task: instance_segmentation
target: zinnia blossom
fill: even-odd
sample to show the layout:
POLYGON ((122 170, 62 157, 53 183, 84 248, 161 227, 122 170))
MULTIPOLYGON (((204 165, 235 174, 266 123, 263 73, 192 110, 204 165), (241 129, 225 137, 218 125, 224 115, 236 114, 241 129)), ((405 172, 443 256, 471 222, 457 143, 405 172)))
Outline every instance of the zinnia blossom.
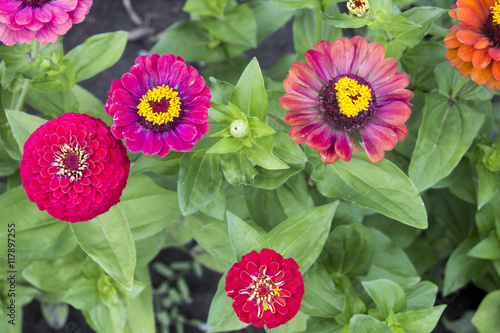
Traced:
POLYGON ((58 219, 71 222, 77 222, 89 220, 109 210, 111 206, 118 203, 129 174, 130 163, 124 145, 112 135, 109 127, 101 120, 85 114, 67 113, 45 123, 32 133, 24 145, 24 150, 20 168, 23 186, 30 201, 35 202, 40 210, 46 210, 49 214, 58 219))
POLYGON ((0 0, 0 41, 9 46, 19 43, 27 43, 36 38, 39 42, 43 44, 56 42, 59 35, 63 35, 75 24, 82 22, 92 6, 92 0, 0 0))
POLYGON ((345 38, 336 39, 332 44, 326 41, 322 41, 315 45, 314 49, 306 52, 305 59, 307 63, 297 62, 293 64, 283 85, 287 93, 280 98, 281 105, 290 111, 283 116, 284 121, 292 126, 289 133, 295 143, 307 143, 310 147, 319 151, 322 161, 330 164, 336 162, 339 157, 346 161, 350 160, 353 152, 361 150, 356 133, 358 131, 367 155, 373 163, 382 161, 387 150, 393 149, 397 142, 404 140, 407 134, 406 122, 411 112, 409 100, 413 97, 413 93, 405 89, 409 82, 407 73, 396 72, 397 62, 392 58, 384 59, 385 51, 383 46, 375 42, 368 44, 365 38, 358 36, 351 39, 345 38))
POLYGON ((471 0, 461 0, 456 3, 448 13, 452 18, 460 20, 461 23, 456 25, 451 28, 452 32, 447 35, 444 40, 445 45, 448 49, 446 53, 446 58, 450 60, 450 64, 460 71, 460 74, 465 77, 469 77, 478 84, 486 84, 489 89, 500 89, 500 1, 488 0, 475 1, 471 0))
POLYGON ((142 150, 144 154, 164 156, 172 149, 179 151, 189 151, 193 146, 209 128, 207 121, 211 95, 209 88, 205 86, 205 81, 192 66, 187 66, 183 58, 168 54, 160 55, 155 54, 150 56, 146 55, 138 57, 130 71, 112 82, 110 92, 104 110, 113 117, 112 133, 119 139, 126 139, 125 146, 134 153, 142 150))
POLYGON ((253 251, 243 256, 240 262, 233 264, 227 275, 225 289, 228 296, 234 299, 233 308, 241 321, 260 327, 266 326, 270 329, 286 323, 296 315, 299 309, 304 292, 303 280, 297 263, 291 258, 285 259, 275 251, 268 249, 262 249, 259 253, 253 251))

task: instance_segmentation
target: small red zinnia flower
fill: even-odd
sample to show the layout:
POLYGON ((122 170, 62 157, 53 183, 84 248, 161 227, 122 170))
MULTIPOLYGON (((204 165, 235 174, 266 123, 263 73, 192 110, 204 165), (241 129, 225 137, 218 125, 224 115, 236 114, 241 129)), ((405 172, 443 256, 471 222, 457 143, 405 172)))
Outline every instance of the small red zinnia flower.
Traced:
POLYGON ((209 128, 207 121, 211 95, 209 88, 205 86, 205 81, 192 66, 187 66, 183 58, 168 54, 160 55, 155 54, 150 56, 146 55, 138 57, 130 71, 118 79, 114 80, 104 110, 113 117, 112 133, 119 139, 126 139, 125 146, 134 153, 142 150, 144 154, 164 156, 172 149, 179 151, 189 151, 193 146, 209 128))
POLYGON ((447 48, 446 57, 455 68, 459 70, 461 75, 465 77, 469 77, 478 84, 486 84, 489 89, 500 89, 500 1, 490 0, 472 1, 474 0, 459 0, 448 13, 453 18, 462 21, 451 28, 452 32, 445 37, 444 43, 447 48))
POLYGON ((296 315, 299 309, 304 292, 304 286, 302 276, 297 263, 291 258, 285 259, 275 251, 268 249, 262 249, 259 253, 253 251, 243 256, 240 262, 233 264, 227 275, 225 289, 228 296, 234 299, 233 308, 241 321, 261 327, 265 324, 270 329, 286 323, 296 315))
POLYGON ((407 132, 406 122, 411 112, 409 100, 413 97, 413 93, 406 88, 409 82, 407 73, 396 72, 397 62, 392 58, 384 59, 385 51, 383 46, 375 42, 368 44, 365 38, 358 36, 351 38, 339 38, 331 44, 326 41, 321 41, 305 54, 306 63, 298 62, 293 64, 283 85, 287 93, 278 100, 284 108, 290 110, 283 117, 284 121, 292 126, 289 133, 295 143, 307 143, 310 147, 319 151, 322 161, 330 164, 336 162, 339 157, 348 162, 354 152, 361 149, 355 132, 359 132, 365 151, 373 164, 382 161, 387 150, 393 149, 397 142, 405 140, 407 132))
POLYGON ((82 22, 93 4, 93 0, 0 0, 0 41, 9 46, 19 43, 27 43, 31 41, 35 38, 42 44, 56 42, 59 35, 63 35, 75 24, 82 22))
POLYGON ((112 135, 109 127, 101 120, 85 114, 67 113, 45 123, 32 133, 24 145, 24 150, 20 168, 23 186, 30 201, 35 202, 40 210, 46 210, 49 214, 58 219, 71 222, 77 222, 89 220, 109 210, 111 206, 118 203, 129 174, 130 163, 124 145, 112 135))

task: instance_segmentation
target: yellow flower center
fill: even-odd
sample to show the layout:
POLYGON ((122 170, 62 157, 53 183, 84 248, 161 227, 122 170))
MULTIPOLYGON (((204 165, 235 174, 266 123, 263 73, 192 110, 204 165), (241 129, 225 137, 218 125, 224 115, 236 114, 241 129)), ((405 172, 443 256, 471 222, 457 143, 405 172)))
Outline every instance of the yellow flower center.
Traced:
POLYGON ((356 16, 358 17, 364 17, 370 8, 370 4, 368 0, 351 0, 346 3, 347 8, 351 14, 356 16))
POLYGON ((346 77, 341 79, 335 84, 336 96, 339 108, 339 112, 348 117, 353 117, 358 115, 362 111, 367 109, 372 99, 371 93, 371 89, 365 85, 359 84, 356 80, 346 77))
POLYGON ((500 25, 500 1, 497 1, 493 7, 490 7, 492 15, 493 21, 495 23, 498 25, 500 25))
POLYGON ((167 85, 161 85, 148 90, 146 94, 142 96, 138 108, 138 114, 146 118, 146 120, 155 124, 160 125, 166 124, 174 120, 174 118, 179 116, 181 104, 180 98, 178 96, 178 92, 174 90, 167 85))

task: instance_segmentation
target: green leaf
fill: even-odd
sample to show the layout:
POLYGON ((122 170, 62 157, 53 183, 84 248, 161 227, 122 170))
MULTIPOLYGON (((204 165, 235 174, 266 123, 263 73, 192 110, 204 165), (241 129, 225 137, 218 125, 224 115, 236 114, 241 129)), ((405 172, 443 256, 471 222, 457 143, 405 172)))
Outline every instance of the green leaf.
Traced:
POLYGON ((407 72, 412 73, 416 73, 420 71, 424 70, 424 65, 431 65, 437 62, 436 60, 443 56, 443 54, 447 51, 442 42, 428 41, 422 41, 418 46, 411 49, 404 53, 401 58, 401 62, 407 72))
POLYGON ((221 155, 221 164, 224 175, 227 181, 233 185, 237 186, 241 184, 246 184, 244 185, 252 184, 254 179, 258 172, 255 169, 252 164, 248 159, 244 152, 241 150, 237 152, 221 155))
POLYGON ((228 0, 187 0, 182 10, 188 12, 204 16, 219 16, 223 14, 224 10, 227 6, 228 0))
MULTIPOLYGON (((231 101, 231 97, 235 88, 233 85, 227 82, 218 80, 214 77, 210 77, 211 87, 211 94, 212 92, 211 103, 212 107, 214 107, 214 103, 216 103, 227 107, 228 102, 231 101)), ((215 119, 219 122, 221 121, 215 119)))
POLYGON ((337 322, 343 325, 349 325, 350 320, 354 315, 359 314, 366 313, 366 307, 362 300, 356 295, 350 292, 348 288, 345 291, 344 305, 342 311, 342 313, 336 316, 335 319, 337 322))
POLYGON ((126 301, 127 312, 127 320, 126 324, 130 329, 130 333, 153 332, 155 331, 155 314, 153 306, 153 294, 150 275, 149 273, 149 269, 147 266, 136 274, 147 284, 139 295, 126 301))
POLYGON ((205 214, 212 217, 216 218, 220 220, 224 220, 225 216, 226 208, 226 197, 224 191, 221 189, 219 189, 218 193, 212 201, 204 207, 201 208, 200 211, 205 214))
POLYGON ((498 309, 500 309, 500 290, 497 290, 490 293, 483 299, 476 312, 472 319, 472 322, 479 331, 481 333, 486 333, 493 332, 500 327, 500 318, 498 315, 498 309))
POLYGON ((282 8, 289 9, 310 8, 320 7, 321 5, 319 1, 320 0, 272 0, 276 5, 282 8))
POLYGON ((166 53, 173 54, 183 57, 187 61, 196 61, 217 62, 226 59, 223 48, 218 47, 214 48, 209 45, 211 41, 206 29, 200 21, 190 21, 179 23, 172 25, 161 34, 158 41, 149 52, 151 54, 162 54, 166 53))
POLYGON ((438 291, 438 287, 433 283, 429 281, 421 281, 409 290, 407 290, 407 302, 406 311, 413 310, 426 310, 432 307, 435 303, 436 297, 438 291))
POLYGON ((488 237, 482 240, 470 250, 467 254, 468 256, 480 259, 500 260, 500 242, 495 231, 491 231, 488 236, 488 237))
POLYGON ((252 11, 256 20, 257 28, 257 42, 259 43, 264 40, 277 30, 286 24, 293 16, 294 12, 290 10, 285 10, 279 7, 271 1, 255 1, 247 3, 252 11))
POLYGON ((259 188, 271 190, 272 189, 276 189, 280 187, 285 184, 288 179, 294 175, 300 172, 304 169, 304 164, 291 164, 289 169, 279 170, 270 170, 256 166, 258 173, 255 178, 252 186, 259 188))
POLYGON ((274 155, 272 151, 274 144, 274 138, 271 136, 264 136, 266 137, 255 138, 249 139, 253 147, 243 147, 243 151, 251 161, 260 166, 266 169, 271 170, 276 170, 287 169, 290 167, 274 155))
POLYGON ((40 73, 43 60, 41 57, 36 57, 34 60, 31 56, 31 50, 32 46, 35 42, 28 43, 18 43, 12 46, 1 45, 0 50, 0 57, 5 63, 5 68, 10 72, 15 72, 23 74, 23 76, 29 79, 36 77, 40 73))
POLYGON ((51 328, 55 329, 59 329, 63 328, 68 318, 69 312, 69 305, 63 302, 59 303, 51 303, 41 302, 41 310, 44 318, 51 328))
POLYGON ((114 124, 111 116, 108 115, 104 110, 104 106, 100 100, 94 95, 90 92, 79 85, 75 85, 71 91, 70 101, 72 97, 78 100, 78 107, 76 107, 72 110, 73 112, 82 113, 98 118, 105 122, 108 126, 112 126, 114 124))
POLYGON ((349 15, 345 13, 339 14, 332 16, 327 15, 322 13, 323 18, 326 23, 339 28, 360 28, 367 25, 372 25, 373 21, 366 19, 358 18, 354 18, 349 15))
POLYGON ((72 89, 75 83, 75 64, 71 60, 63 59, 54 64, 55 69, 48 69, 40 75, 39 75, 30 82, 30 87, 45 93, 54 92, 72 89))
POLYGON ((95 327, 97 332, 122 332, 124 328, 126 317, 125 304, 121 301, 113 306, 108 306, 101 302, 96 306, 88 311, 91 322, 95 327))
POLYGON ((227 219, 229 234, 231 240, 231 244, 234 252, 238 260, 241 260, 242 256, 247 254, 254 250, 258 252, 264 248, 270 248, 269 244, 265 241, 263 237, 253 228, 245 222, 231 212, 227 211, 227 219))
MULTIPOLYGON (((73 92, 77 86, 75 85, 72 91, 62 91, 46 93, 30 87, 26 96, 26 103, 41 112, 51 117, 56 117, 68 112, 74 112, 79 110, 79 103, 89 102, 88 100, 82 99, 78 99, 73 92)), ((103 108, 102 111, 104 113, 103 108)))
POLYGON ((406 332, 404 333, 431 333, 437 324, 443 312, 447 305, 440 305, 426 310, 414 311, 409 311, 402 313, 395 314, 401 328, 406 332))
POLYGON ((120 59, 127 42, 128 33, 125 31, 117 31, 110 33, 104 33, 92 36, 66 54, 65 58, 66 58, 74 62, 76 67, 75 83, 92 77, 110 67, 120 59))
POLYGON ((362 314, 357 314, 351 318, 349 329, 349 333, 375 333, 373 332, 382 333, 393 333, 393 330, 389 327, 383 322, 381 322, 370 316, 362 314))
POLYGON ((473 236, 470 236, 463 240, 453 252, 446 263, 445 270, 443 288, 443 293, 445 296, 467 284, 472 278, 479 278, 488 272, 491 266, 487 261, 468 256, 467 254, 474 246, 478 241, 477 237, 473 236))
POLYGON ((312 316, 321 317, 333 318, 339 314, 344 304, 344 296, 342 292, 336 289, 329 275, 321 263, 315 262, 303 276, 304 284, 304 289, 307 290, 303 297, 301 305, 301 311, 312 316))
POLYGON ((248 126, 251 134, 251 137, 255 137, 255 138, 259 137, 266 136, 276 133, 274 129, 268 125, 254 118, 250 118, 248 126))
POLYGON ((321 252, 329 233, 330 227, 338 202, 335 202, 330 204, 313 208, 286 220, 270 231, 264 238, 271 247, 285 258, 293 258, 299 265, 302 272, 306 272, 309 267, 313 264, 321 252))
POLYGON ((340 160, 332 165, 321 164, 315 168, 311 176, 317 185, 320 192, 327 197, 338 198, 355 203, 360 206, 372 209, 398 221, 416 228, 427 228, 427 214, 423 202, 411 180, 397 167, 388 160, 373 164, 366 155, 359 154, 352 157, 351 161, 347 162, 340 160))
POLYGON ((303 164, 307 161, 307 157, 304 152, 300 147, 300 145, 295 144, 291 138, 287 133, 281 132, 277 132, 274 136, 275 141, 273 149, 273 153, 278 157, 291 164, 303 164))
POLYGON ((448 176, 470 146, 485 118, 484 114, 464 104, 450 102, 448 99, 436 94, 431 94, 426 96, 425 110, 414 152, 409 167, 409 174, 419 191, 423 191, 436 183, 444 177, 448 176))
POLYGON ((146 171, 150 171, 156 173, 164 175, 178 175, 180 167, 180 163, 181 159, 184 154, 181 152, 170 151, 166 156, 160 157, 157 155, 149 155, 141 154, 137 160, 133 163, 130 170, 131 174, 138 174, 146 171))
MULTIPOLYGON (((15 256, 17 261, 30 260, 51 260, 63 257, 73 252, 78 246, 69 229, 69 223, 58 220, 51 216, 45 211, 40 211, 35 203, 29 201, 25 191, 22 187, 17 187, 0 195, 0 210, 2 213, 0 236, 3 239, 7 239, 8 229, 14 228, 16 236, 16 247, 15 256), (7 227, 13 224, 16 226, 7 227)), ((0 254, 0 258, 7 258, 7 250, 0 254)))
POLYGON ((264 121, 267 111, 268 99, 261 71, 257 58, 254 57, 247 66, 243 72, 232 94, 231 102, 237 106, 243 113, 251 117, 257 117, 259 120, 264 121))
POLYGON ((222 41, 242 46, 246 48, 255 48, 257 45, 257 25, 253 13, 247 4, 241 4, 222 16, 216 17, 206 17, 202 18, 204 25, 211 35, 222 41))
POLYGON ((287 218, 279 199, 277 192, 278 191, 264 190, 252 186, 252 187, 244 187, 244 199, 248 208, 251 219, 263 229, 269 231, 287 218))
POLYGON ((211 149, 207 150, 207 154, 225 154, 229 153, 238 152, 244 145, 244 143, 241 139, 233 137, 224 137, 210 148, 211 149))
POLYGON ((4 146, 0 144, 0 177, 2 177, 10 175, 17 171, 19 168, 19 161, 14 160, 8 153, 4 146))
POLYGON ((370 264, 374 253, 374 242, 372 234, 364 226, 357 224, 351 225, 341 225, 335 228, 329 236, 324 247, 324 251, 327 255, 324 259, 324 265, 330 274, 351 276, 355 276, 358 272, 370 264))
POLYGON ((178 192, 179 202, 183 215, 188 215, 194 213, 214 199, 220 187, 222 179, 221 171, 219 171, 220 157, 215 154, 208 154, 204 151, 197 151, 199 152, 185 154, 181 159, 181 167, 179 172, 178 187, 178 192))
POLYGON ((81 248, 95 261, 112 277, 120 284, 127 289, 131 289, 133 285, 133 280, 136 263, 136 252, 132 234, 130 230, 128 219, 117 206, 113 206, 109 211, 89 221, 82 223, 74 223, 70 226, 81 248))
POLYGON ((388 317, 391 312, 397 313, 402 311, 406 306, 406 296, 404 290, 396 283, 387 279, 379 279, 381 280, 368 281, 362 282, 363 287, 376 304, 376 308, 368 311, 369 315, 379 320, 383 321, 388 317))
POLYGON ((332 318, 309 317, 307 321, 307 333, 341 333, 344 326, 339 324, 332 318))
POLYGON ((298 175, 290 178, 290 180, 277 189, 278 198, 284 211, 289 218, 304 211, 314 207, 314 203, 310 195, 306 182, 304 178, 298 175))
POLYGON ((406 31, 417 28, 422 26, 408 19, 403 16, 391 13, 386 11, 382 9, 376 9, 373 13, 376 20, 371 24, 370 28, 375 29, 381 29, 392 32, 393 31, 406 31))
POLYGON ((478 176, 478 180, 477 201, 478 209, 481 209, 485 204, 491 200, 496 193, 500 186, 500 180, 499 173, 492 172, 485 167, 480 163, 476 163, 476 169, 478 176))
POLYGON ((22 152, 25 143, 29 137, 36 129, 42 125, 48 120, 18 111, 11 110, 7 112, 7 118, 12 129, 13 134, 19 146, 20 151, 22 152))

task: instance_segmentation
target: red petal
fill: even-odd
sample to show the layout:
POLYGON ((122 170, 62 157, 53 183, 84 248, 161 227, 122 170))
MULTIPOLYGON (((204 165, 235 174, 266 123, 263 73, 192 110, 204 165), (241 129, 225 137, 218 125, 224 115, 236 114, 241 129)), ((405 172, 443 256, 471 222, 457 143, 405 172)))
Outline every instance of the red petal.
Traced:
POLYGON ((335 143, 335 150, 338 156, 344 160, 349 162, 352 156, 352 145, 348 135, 346 131, 341 131, 337 140, 335 143))

